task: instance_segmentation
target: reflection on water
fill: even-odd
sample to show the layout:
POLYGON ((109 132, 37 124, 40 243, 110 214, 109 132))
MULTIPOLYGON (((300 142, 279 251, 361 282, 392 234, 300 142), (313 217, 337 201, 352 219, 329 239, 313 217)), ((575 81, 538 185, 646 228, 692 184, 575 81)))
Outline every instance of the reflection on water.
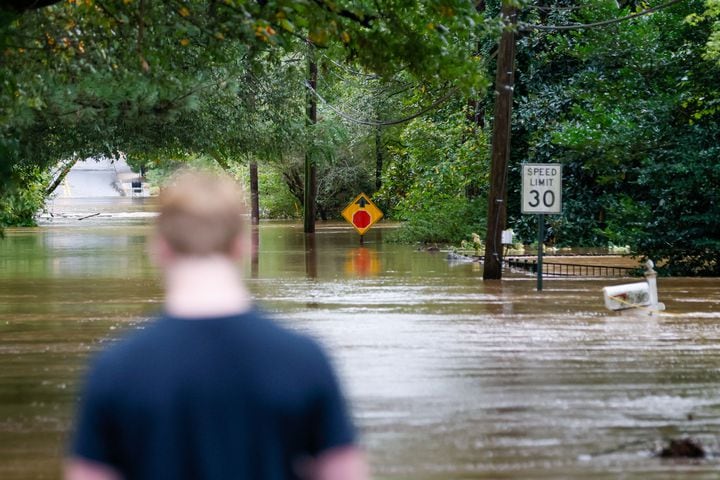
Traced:
POLYGON ((358 276, 362 277, 378 275, 381 271, 382 265, 376 250, 363 247, 357 247, 349 250, 346 255, 347 257, 344 270, 347 276, 358 276))
MULTIPOLYGON (((720 421, 720 280, 660 279, 660 298, 673 316, 645 318, 620 317, 604 310, 600 289, 613 280, 546 279, 544 293, 534 292, 535 279, 515 273, 502 282, 484 282, 478 264, 448 264, 442 255, 414 251, 411 247, 382 243, 383 228, 370 230, 362 247, 350 226, 322 225, 314 236, 304 236, 301 225, 264 223, 251 238, 257 252, 245 268, 252 291, 264 308, 277 313, 290 328, 312 333, 324 340, 342 373, 377 479, 619 478, 634 479, 716 478, 720 448, 716 438, 720 421), (679 435, 692 435, 716 454, 706 461, 674 463, 651 457, 658 441, 679 435)), ((87 356, 119 331, 143 321, 159 308, 161 290, 144 252, 149 229, 144 220, 123 216, 113 219, 68 220, 37 229, 10 230, 0 250, 0 479, 59 478, 59 464, 81 374, 87 356)))

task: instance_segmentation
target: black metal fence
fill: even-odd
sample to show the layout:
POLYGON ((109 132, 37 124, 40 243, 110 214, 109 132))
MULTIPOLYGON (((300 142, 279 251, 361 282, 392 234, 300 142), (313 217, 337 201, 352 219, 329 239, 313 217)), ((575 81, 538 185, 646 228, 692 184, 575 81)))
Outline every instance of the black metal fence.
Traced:
MULTIPOLYGON (((626 277, 637 276, 640 274, 640 270, 636 268, 595 265, 588 265, 568 263, 547 262, 543 261, 543 276, 574 276, 597 277, 626 277)), ((509 267, 533 273, 537 273, 537 259, 523 258, 507 258, 506 263, 509 267)))

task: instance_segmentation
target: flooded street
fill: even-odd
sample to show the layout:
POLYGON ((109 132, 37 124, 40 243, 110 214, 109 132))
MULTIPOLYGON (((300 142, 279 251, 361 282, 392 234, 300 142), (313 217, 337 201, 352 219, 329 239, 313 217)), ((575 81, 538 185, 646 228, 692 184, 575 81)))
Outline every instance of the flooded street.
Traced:
MULTIPOLYGON (((244 267, 252 291, 261 307, 277 314, 288 327, 313 334, 325 343, 342 375, 377 480, 412 479, 420 480, 605 478, 642 479, 716 479, 720 463, 720 279, 659 279, 659 295, 669 314, 658 317, 623 317, 604 309, 601 287, 636 280, 618 279, 545 279, 544 292, 536 293, 534 276, 510 272, 502 282, 484 282, 478 263, 448 264, 443 253, 418 252, 408 245, 381 243, 387 227, 371 229, 362 248, 353 229, 343 224, 320 225, 314 238, 306 239, 300 224, 267 222, 255 233, 259 254, 244 267), (709 459, 690 461, 659 460, 653 456, 666 439, 690 435, 711 450, 709 459)), ((60 478, 60 463, 81 377, 88 355, 121 331, 138 325, 160 308, 161 290, 154 269, 144 255, 151 204, 124 199, 104 205, 74 206, 74 215, 36 229, 11 229, 0 243, 0 478, 6 480, 60 478), (110 214, 81 220, 77 219, 101 210, 110 214)))

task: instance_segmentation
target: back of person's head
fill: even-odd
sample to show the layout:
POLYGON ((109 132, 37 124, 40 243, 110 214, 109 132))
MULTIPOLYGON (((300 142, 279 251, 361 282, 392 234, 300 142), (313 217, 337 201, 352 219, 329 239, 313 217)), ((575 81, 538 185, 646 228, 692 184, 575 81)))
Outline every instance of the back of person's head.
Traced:
POLYGON ((187 256, 206 256, 216 254, 227 255, 231 253, 245 225, 245 200, 243 192, 237 182, 226 176, 200 171, 183 171, 174 175, 160 193, 160 214, 157 221, 158 233, 176 254, 187 256))

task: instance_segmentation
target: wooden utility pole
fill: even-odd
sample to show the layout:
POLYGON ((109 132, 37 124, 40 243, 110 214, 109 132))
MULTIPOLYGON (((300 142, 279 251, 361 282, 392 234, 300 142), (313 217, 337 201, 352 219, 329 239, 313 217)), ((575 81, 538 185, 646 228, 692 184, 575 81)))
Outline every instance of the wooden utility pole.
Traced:
MULTIPOLYGON (((506 221, 507 186, 507 168, 510 148, 511 122, 514 78, 515 34, 510 28, 506 28, 501 36, 498 53, 495 87, 496 99, 494 110, 494 120, 492 136, 492 146, 490 188, 488 199, 487 232, 485 244, 485 251, 483 279, 502 279, 502 249, 501 234, 505 227, 506 221)), ((510 27, 516 23, 517 10, 506 1, 503 1, 502 16, 505 23, 510 27)))
POLYGON ((314 137, 315 133, 313 127, 317 122, 317 99, 316 95, 317 81, 317 64, 315 58, 314 46, 309 43, 308 64, 308 88, 306 100, 306 124, 309 137, 306 147, 304 173, 304 233, 315 233, 316 201, 317 182, 316 175, 316 165, 314 155, 314 137))

